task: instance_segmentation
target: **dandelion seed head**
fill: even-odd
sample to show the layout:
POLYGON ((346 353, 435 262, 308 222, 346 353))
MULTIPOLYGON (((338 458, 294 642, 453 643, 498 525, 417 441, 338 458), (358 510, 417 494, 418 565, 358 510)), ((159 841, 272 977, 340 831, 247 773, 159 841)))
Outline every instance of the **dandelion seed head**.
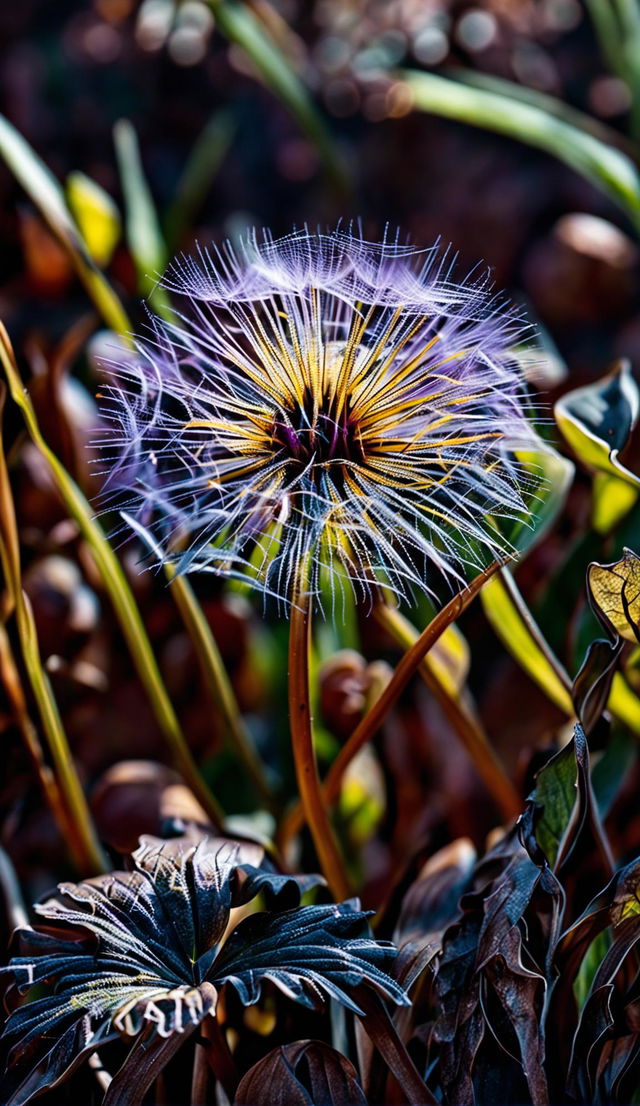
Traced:
POLYGON ((179 259, 162 281, 177 305, 174 322, 151 317, 147 334, 136 343, 136 355, 106 367, 113 382, 103 390, 104 431, 100 442, 109 472, 105 490, 146 544, 154 562, 170 561, 179 572, 206 571, 241 580, 287 604, 302 585, 316 597, 349 586, 366 598, 379 581, 402 597, 430 588, 433 574, 460 580, 483 560, 510 552, 497 521, 526 518, 527 476, 516 455, 540 447, 530 419, 522 371, 511 351, 524 332, 522 322, 503 300, 493 298, 487 276, 454 281, 452 255, 436 246, 422 252, 388 234, 381 243, 371 243, 349 229, 314 234, 304 230, 280 239, 254 233, 238 244, 179 259))

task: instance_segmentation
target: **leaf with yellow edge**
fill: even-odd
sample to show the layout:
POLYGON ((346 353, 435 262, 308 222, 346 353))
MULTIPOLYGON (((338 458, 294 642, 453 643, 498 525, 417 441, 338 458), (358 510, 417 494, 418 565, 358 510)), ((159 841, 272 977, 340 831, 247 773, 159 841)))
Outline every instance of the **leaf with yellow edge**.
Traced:
POLYGON ((640 477, 626 469, 619 459, 619 455, 626 445, 637 420, 640 407, 640 395, 627 360, 620 360, 602 380, 569 392, 556 403, 554 411, 559 428, 579 460, 590 470, 616 476, 640 488, 640 477))
POLYGON ((99 267, 105 267, 109 262, 120 237, 121 229, 121 220, 117 206, 110 195, 98 184, 82 172, 74 171, 67 178, 66 190, 67 200, 91 257, 99 267))
POLYGON ((605 625, 626 640, 636 643, 640 641, 640 558, 630 550, 625 549, 623 557, 618 561, 609 565, 604 565, 594 562, 589 565, 587 576, 588 586, 596 612, 605 625))
POLYGON ((608 703, 608 708, 613 715, 634 734, 640 736, 640 700, 621 673, 617 671, 614 676, 608 703))

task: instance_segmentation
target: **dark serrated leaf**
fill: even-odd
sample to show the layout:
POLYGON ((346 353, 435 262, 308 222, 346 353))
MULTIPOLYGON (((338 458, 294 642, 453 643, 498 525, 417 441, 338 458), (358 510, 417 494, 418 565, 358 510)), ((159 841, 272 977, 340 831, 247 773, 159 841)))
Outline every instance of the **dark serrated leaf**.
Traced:
POLYGON ((268 979, 291 998, 313 1008, 319 1007, 327 994, 358 1014, 362 1012, 350 993, 364 982, 384 997, 400 1004, 408 1003, 404 990, 387 975, 397 950, 391 943, 375 941, 366 935, 368 914, 354 909, 350 904, 300 908, 275 915, 263 913, 255 914, 241 922, 225 944, 214 966, 216 982, 233 984, 243 1002, 248 1005, 258 1001, 264 981, 268 979))
POLYGON ((109 1093, 113 1096, 122 1085, 122 1101, 139 1102, 145 1071, 151 1079, 209 1013, 215 1013, 219 988, 229 982, 247 1005, 258 1001, 264 981, 272 981, 289 997, 315 1009, 329 996, 355 1011, 362 1009, 354 997, 369 988, 388 1001, 407 1003, 403 989, 386 973, 396 952, 391 943, 374 941, 368 934, 367 916, 355 902, 324 906, 296 906, 304 890, 323 882, 316 877, 286 877, 253 864, 263 856, 262 850, 218 839, 192 836, 168 841, 144 837, 134 856, 137 871, 114 873, 78 884, 61 884, 58 894, 36 908, 43 924, 22 932, 21 955, 14 957, 9 968, 22 992, 42 984, 49 992, 13 1011, 3 1034, 10 1048, 12 1104, 23 1106, 52 1080, 59 1082, 75 1065, 75 1048, 87 1055, 105 1035, 118 1033, 127 1041, 138 1039, 109 1093), (232 907, 245 904, 260 893, 269 910, 245 918, 224 942, 232 907))
POLYGON ((552 952, 558 937, 563 903, 562 889, 535 845, 535 861, 522 842, 528 840, 533 829, 516 827, 478 867, 476 874, 476 889, 461 899, 462 917, 446 930, 436 983, 441 1005, 433 1036, 440 1047, 440 1074, 445 1100, 462 1104, 482 1102, 489 1068, 495 1065, 495 1041, 500 1045, 502 1079, 515 1087, 524 1071, 532 1103, 548 1102, 545 1062, 544 1011, 553 981, 552 952))

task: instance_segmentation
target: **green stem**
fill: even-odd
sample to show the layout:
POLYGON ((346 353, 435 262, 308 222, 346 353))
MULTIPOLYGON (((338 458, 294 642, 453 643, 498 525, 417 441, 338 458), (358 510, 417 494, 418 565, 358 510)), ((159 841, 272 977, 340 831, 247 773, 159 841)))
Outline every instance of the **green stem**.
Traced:
POLYGON ((177 605, 194 647, 205 683, 214 701, 221 713, 235 752, 242 763, 255 789, 268 810, 277 815, 277 804, 270 788, 261 762, 253 746, 250 735, 243 723, 241 712, 216 642, 204 613, 186 577, 177 574, 174 566, 167 562, 165 569, 177 605))
POLYGON ((321 868, 335 899, 339 901, 350 897, 352 893, 344 872, 344 867, 322 794, 314 747, 311 717, 309 683, 309 661, 311 622, 309 597, 303 588, 299 588, 292 607, 290 619, 289 666, 289 714, 293 755, 300 799, 305 818, 309 827, 321 868))

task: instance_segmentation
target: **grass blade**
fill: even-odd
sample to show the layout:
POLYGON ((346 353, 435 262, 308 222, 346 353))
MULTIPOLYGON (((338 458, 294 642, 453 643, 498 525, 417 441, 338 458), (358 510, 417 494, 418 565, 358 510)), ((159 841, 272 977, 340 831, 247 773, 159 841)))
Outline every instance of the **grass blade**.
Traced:
POLYGON ((505 91, 500 93, 484 88, 474 87, 427 72, 405 70, 397 74, 412 95, 415 108, 463 123, 491 130, 547 152, 565 163, 610 197, 627 215, 636 228, 640 232, 640 176, 632 161, 622 152, 568 123, 564 119, 518 97, 507 94, 508 82, 504 82, 505 91))
MULTIPOLYGON (((49 679, 42 665, 34 616, 29 600, 23 589, 16 518, 1 434, 0 437, 0 558, 7 588, 13 602, 23 660, 52 757, 57 785, 56 791, 46 790, 57 803, 58 795, 64 807, 64 820, 65 836, 75 860, 82 874, 93 874, 108 870, 108 865, 95 830, 87 802, 74 763, 49 679)), ((34 744, 33 735, 27 733, 29 750, 37 756, 39 749, 34 744)), ((3 384, 0 408, 4 406, 4 388, 3 384)))
POLYGON ((167 265, 167 250, 157 216, 153 199, 143 169, 137 136, 133 126, 128 120, 120 119, 114 127, 114 141, 123 192, 126 217, 125 230, 128 244, 136 269, 139 289, 142 295, 149 298, 150 304, 163 317, 170 320, 173 315, 166 291, 157 284, 167 265))
POLYGON ((347 190, 348 182, 342 162, 338 155, 326 123, 315 106, 308 91, 283 53, 272 38, 267 29, 256 17, 249 6, 234 0, 208 0, 220 31, 233 43, 241 48, 250 59, 266 85, 285 106, 315 147, 331 180, 342 192, 347 190))

